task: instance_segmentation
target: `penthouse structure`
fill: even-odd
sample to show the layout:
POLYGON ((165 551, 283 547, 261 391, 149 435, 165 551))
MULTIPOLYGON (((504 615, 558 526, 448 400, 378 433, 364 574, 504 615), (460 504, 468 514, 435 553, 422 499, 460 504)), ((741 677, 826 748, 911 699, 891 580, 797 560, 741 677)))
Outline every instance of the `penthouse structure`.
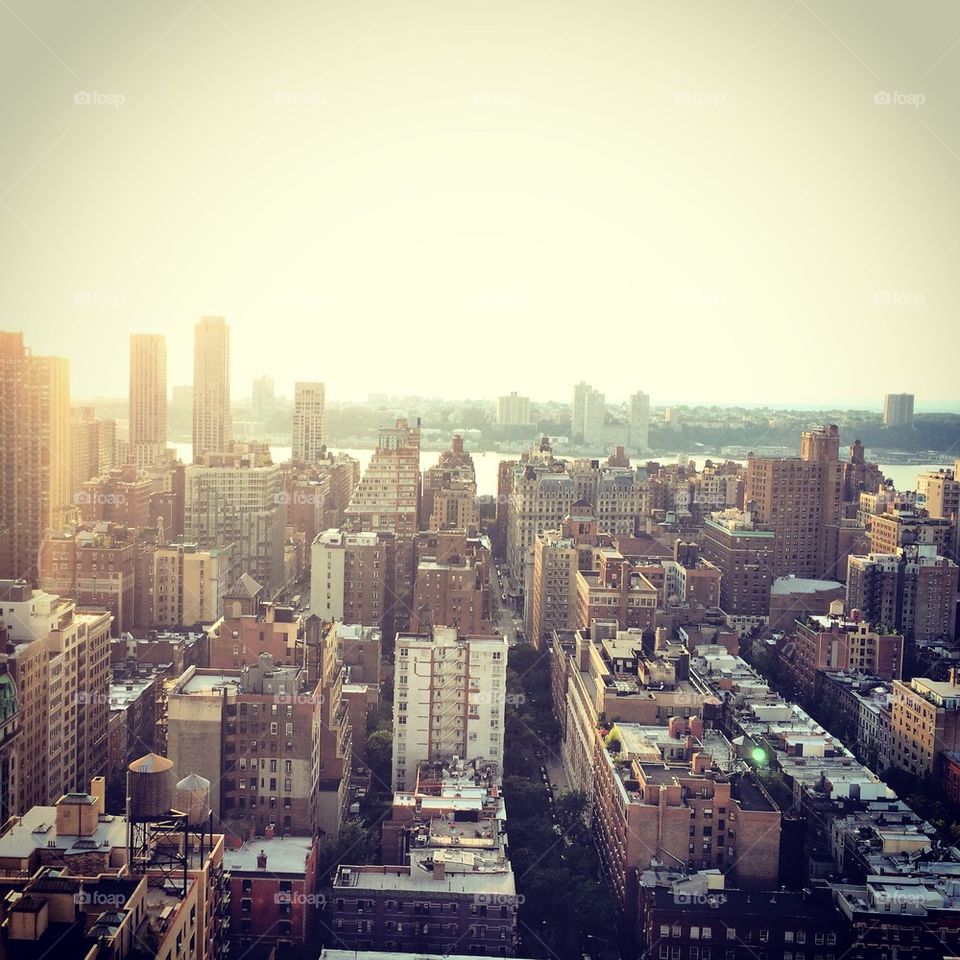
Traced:
POLYGON ((455 757, 479 762, 495 778, 502 776, 507 647, 504 636, 461 636, 453 627, 435 626, 430 635, 398 634, 396 641, 392 776, 394 791, 407 789, 421 763, 448 761, 455 757))

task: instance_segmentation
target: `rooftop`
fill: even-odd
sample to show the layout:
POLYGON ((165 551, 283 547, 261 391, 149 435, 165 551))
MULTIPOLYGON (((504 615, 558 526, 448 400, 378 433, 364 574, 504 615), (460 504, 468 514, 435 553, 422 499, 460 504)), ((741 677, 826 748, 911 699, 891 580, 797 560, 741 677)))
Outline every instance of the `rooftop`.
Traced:
POLYGON ((224 851, 224 870, 255 871, 262 870, 267 876, 286 872, 304 876, 306 862, 313 848, 313 840, 309 837, 277 837, 269 838, 255 837, 236 849, 224 851), (257 868, 257 858, 262 853, 267 854, 266 868, 257 868))

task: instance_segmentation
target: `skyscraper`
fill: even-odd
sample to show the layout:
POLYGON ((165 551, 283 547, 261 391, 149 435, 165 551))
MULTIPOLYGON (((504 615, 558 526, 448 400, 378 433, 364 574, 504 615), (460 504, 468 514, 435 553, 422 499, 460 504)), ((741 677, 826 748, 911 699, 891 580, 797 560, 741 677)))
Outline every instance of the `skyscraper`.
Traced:
POLYGON ((496 635, 463 637, 453 627, 435 626, 431 635, 399 634, 396 640, 396 690, 394 706, 392 777, 394 790, 402 790, 415 780, 419 764, 425 761, 449 762, 454 757, 481 761, 481 765, 489 765, 497 782, 502 774, 507 648, 506 637, 496 635))
POLYGON ((641 390, 629 397, 629 431, 628 444, 634 451, 645 452, 649 447, 649 417, 650 397, 641 390))
POLYGON ((306 463, 316 463, 322 458, 324 450, 325 434, 325 388, 323 383, 315 382, 296 382, 295 387, 294 408, 292 430, 292 458, 295 462, 306 463))
POLYGON ((39 547, 46 531, 63 527, 65 509, 70 502, 70 435, 68 362, 61 358, 32 356, 24 346, 22 333, 0 332, 0 578, 24 578, 35 581, 39 547))
POLYGON ((884 401, 883 421, 885 426, 902 426, 913 423, 914 403, 914 394, 885 394, 884 401))
POLYGON ((233 441, 230 401, 229 328, 222 317, 203 317, 195 328, 193 397, 193 458, 195 463, 203 454, 229 452, 233 441))
POLYGON ((599 443, 602 439, 602 435, 605 419, 605 396, 587 383, 581 381, 574 387, 571 411, 571 438, 574 442, 591 443, 599 443))
POLYGON ((130 461, 139 467, 153 466, 164 459, 167 439, 167 416, 166 349, 164 336, 155 334, 132 334, 130 340, 129 404, 129 427, 130 461))
POLYGON ((839 460, 839 431, 835 424, 805 432, 801 437, 801 458, 749 458, 745 501, 758 528, 773 531, 775 535, 774 577, 793 573, 800 577, 819 577, 833 574, 827 568, 826 527, 839 521, 842 495, 842 475, 839 460))

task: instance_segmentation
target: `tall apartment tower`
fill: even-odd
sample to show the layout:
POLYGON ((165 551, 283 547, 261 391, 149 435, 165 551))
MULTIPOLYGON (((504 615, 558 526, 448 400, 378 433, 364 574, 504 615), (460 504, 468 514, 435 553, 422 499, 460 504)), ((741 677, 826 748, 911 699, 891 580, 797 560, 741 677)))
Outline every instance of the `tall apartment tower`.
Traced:
POLYGON ((629 431, 628 442, 630 447, 637 452, 645 452, 649 447, 649 421, 650 397, 641 390, 629 397, 629 431))
POLYGON ((130 461, 139 467, 153 466, 165 458, 167 435, 167 362, 165 340, 163 336, 154 334, 132 334, 130 340, 129 402, 129 427, 130 461))
POLYGON ((913 423, 914 403, 914 394, 886 394, 884 400, 883 421, 885 426, 902 426, 913 423))
POLYGON ((605 395, 582 381, 574 387, 571 416, 571 438, 574 442, 587 443, 599 443, 602 439, 606 408, 605 395))
POLYGON ((193 459, 196 463, 203 454, 229 452, 233 441, 230 396, 229 328, 223 317, 203 317, 195 328, 193 399, 193 459))
POLYGON ((801 437, 801 458, 749 458, 745 499, 758 529, 773 530, 775 535, 774 576, 790 574, 815 578, 833 574, 827 568, 826 526, 839 523, 842 498, 842 469, 839 460, 839 430, 835 424, 805 432, 801 437))
POLYGON ((527 426, 530 422, 530 401, 528 397, 518 395, 516 391, 512 391, 509 395, 499 396, 497 402, 496 423, 500 426, 527 426))
POLYGON ((70 426, 68 361, 61 358, 32 356, 24 346, 22 333, 0 332, 0 579, 17 578, 35 579, 40 544, 47 531, 62 528, 70 499, 70 426))
POLYGON ((295 387, 294 407, 292 427, 292 458, 295 462, 307 464, 318 462, 323 457, 325 440, 325 387, 323 383, 315 382, 296 382, 295 387))
POLYGON ((392 784, 394 791, 406 789, 414 784, 418 767, 423 761, 448 762, 454 757, 468 761, 478 760, 489 765, 496 781, 502 776, 504 717, 506 686, 507 640, 502 636, 459 637, 455 628, 437 626, 430 635, 398 634, 396 642, 396 670, 394 711, 392 784))
POLYGON ((396 597, 395 622, 396 629, 403 629, 408 622, 411 611, 416 562, 415 549, 421 490, 421 476, 419 466, 420 444, 420 425, 411 426, 405 418, 399 418, 392 428, 381 428, 378 443, 367 468, 349 503, 345 516, 345 525, 353 532, 394 533, 396 540, 395 592, 396 597))

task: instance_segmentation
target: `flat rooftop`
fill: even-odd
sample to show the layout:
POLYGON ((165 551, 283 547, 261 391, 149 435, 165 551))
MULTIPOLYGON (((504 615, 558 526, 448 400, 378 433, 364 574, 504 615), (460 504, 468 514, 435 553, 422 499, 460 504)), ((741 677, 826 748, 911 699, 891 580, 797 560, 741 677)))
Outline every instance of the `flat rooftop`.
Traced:
POLYGON ((290 873, 302 876, 305 872, 307 859, 313 847, 313 840, 309 837, 276 837, 272 838, 253 838, 237 849, 225 850, 223 862, 225 870, 232 870, 256 872, 261 869, 257 867, 257 859, 261 852, 267 855, 266 867, 261 870, 267 876, 279 873, 290 873))
POLYGON ((127 826, 125 818, 118 816, 101 816, 96 831, 90 836, 65 835, 57 836, 57 810, 55 806, 35 806, 28 811, 0 837, 0 858, 24 859, 30 857, 36 850, 48 848, 52 844, 66 856, 77 854, 87 854, 93 851, 107 852, 112 848, 125 848, 127 841, 127 826))
POLYGON ((513 872, 508 868, 500 870, 480 870, 467 873, 453 873, 448 871, 443 879, 435 878, 432 871, 422 867, 390 866, 372 868, 349 866, 339 868, 333 885, 334 894, 348 888, 364 891, 380 891, 415 894, 430 893, 446 893, 466 894, 493 893, 510 896, 515 895, 515 884, 513 872), (344 877, 345 869, 351 871, 344 877))

